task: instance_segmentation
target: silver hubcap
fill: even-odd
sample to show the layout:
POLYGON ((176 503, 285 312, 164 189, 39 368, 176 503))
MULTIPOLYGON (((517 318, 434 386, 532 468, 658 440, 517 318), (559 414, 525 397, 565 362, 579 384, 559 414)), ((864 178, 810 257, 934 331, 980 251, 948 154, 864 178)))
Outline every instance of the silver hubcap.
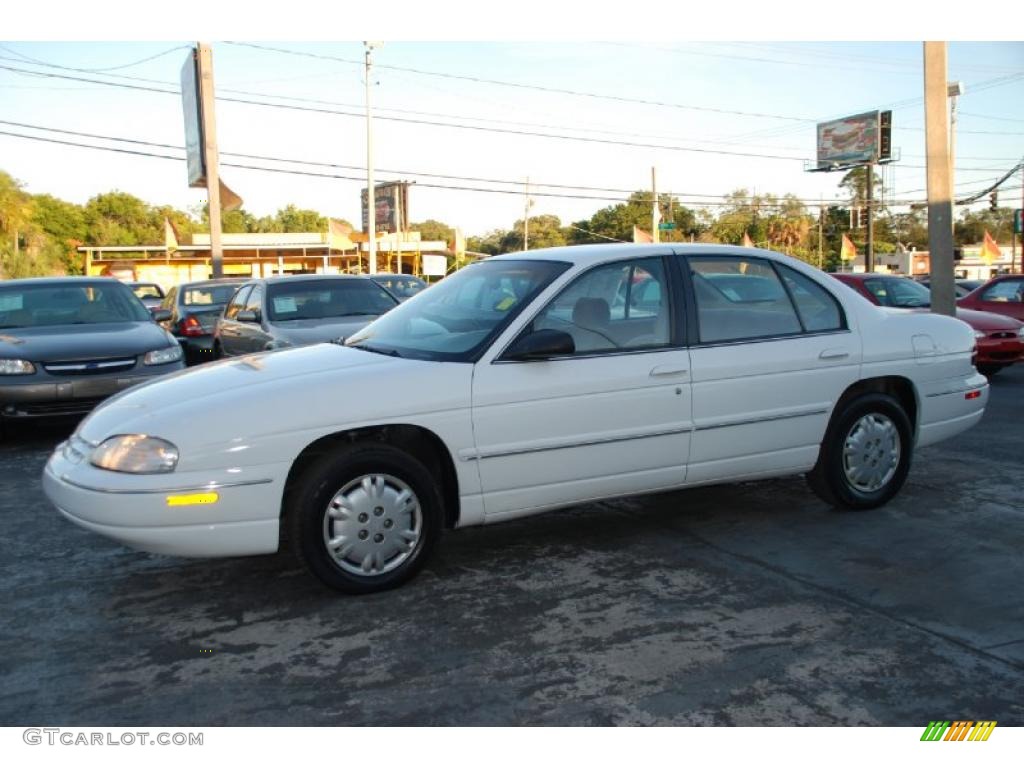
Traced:
POLYGON ((324 542, 328 552, 336 564, 347 572, 362 576, 376 576, 392 571, 408 559, 415 550, 422 533, 422 514, 419 501, 410 487, 398 478, 384 474, 362 475, 345 485, 334 495, 324 514, 323 531, 324 542))
POLYGON ((856 490, 869 493, 877 491, 890 482, 896 472, 901 457, 901 445, 899 432, 892 420, 883 414, 873 413, 864 416, 855 423, 845 439, 843 451, 843 467, 847 481, 856 490))

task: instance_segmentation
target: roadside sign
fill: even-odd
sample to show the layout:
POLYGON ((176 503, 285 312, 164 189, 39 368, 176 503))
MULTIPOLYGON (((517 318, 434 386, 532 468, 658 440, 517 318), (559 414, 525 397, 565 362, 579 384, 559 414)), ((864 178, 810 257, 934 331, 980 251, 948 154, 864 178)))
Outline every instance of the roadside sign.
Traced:
POLYGON ((675 222, 669 221, 664 221, 658 223, 658 229, 662 231, 669 230, 675 230, 676 226, 675 222))
POLYGON ((1013 230, 1014 234, 1024 234, 1024 209, 1014 209, 1013 230))

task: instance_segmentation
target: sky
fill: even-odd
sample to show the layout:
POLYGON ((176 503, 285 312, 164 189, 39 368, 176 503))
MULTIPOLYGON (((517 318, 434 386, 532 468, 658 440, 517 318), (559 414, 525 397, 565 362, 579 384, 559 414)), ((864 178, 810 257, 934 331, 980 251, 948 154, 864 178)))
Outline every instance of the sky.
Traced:
MULTIPOLYGON (((359 223, 359 192, 365 186, 366 133, 363 40, 370 33, 383 42, 373 53, 374 164, 377 181, 410 180, 410 219, 439 219, 472 235, 510 226, 523 216, 527 178, 534 201, 530 215, 554 214, 568 225, 651 184, 651 168, 656 168, 658 192, 673 192, 689 205, 713 204, 737 188, 835 203, 841 174, 805 172, 815 153, 815 122, 877 109, 893 108, 893 145, 900 159, 881 170, 887 188, 896 201, 924 200, 926 188, 922 53, 924 31, 908 16, 883 30, 911 40, 815 42, 824 27, 803 15, 805 40, 781 41, 793 28, 735 29, 742 42, 705 38, 673 16, 679 5, 654 6, 660 40, 637 34, 636 24, 590 27, 559 23, 509 28, 512 39, 500 40, 490 25, 416 27, 303 23, 299 30, 268 24, 254 28, 226 21, 212 29, 195 29, 179 19, 167 31, 206 33, 213 50, 222 177, 256 216, 270 214, 289 203, 359 223), (333 174, 347 178, 326 178, 231 167, 231 163, 333 174), (339 166, 330 167, 241 158, 240 153, 339 166), (356 39, 336 42, 309 39, 325 30, 356 39), (246 104, 236 100, 289 104, 302 110, 246 104)), ((39 19, 5 27, 28 33, 0 42, 0 131, 181 157, 181 150, 55 132, 47 128, 180 147, 185 142, 180 96, 140 89, 176 90, 191 39, 147 39, 164 28, 119 28, 120 41, 84 42, 98 30, 69 25, 70 38, 55 42, 31 40, 55 28, 39 19), (136 86, 132 89, 51 77, 39 73, 136 86)), ((949 79, 965 84, 958 110, 955 181, 958 196, 985 188, 1024 155, 1024 42, 952 41, 949 45, 949 79)), ((98 151, 0 134, 0 168, 23 182, 27 190, 81 203, 100 192, 118 188, 151 202, 186 209, 205 200, 204 190, 188 188, 184 161, 98 151)), ((1021 200, 1021 182, 1012 179, 1001 194, 1003 206, 1021 200)), ((544 6, 530 6, 534 22, 544 6)))

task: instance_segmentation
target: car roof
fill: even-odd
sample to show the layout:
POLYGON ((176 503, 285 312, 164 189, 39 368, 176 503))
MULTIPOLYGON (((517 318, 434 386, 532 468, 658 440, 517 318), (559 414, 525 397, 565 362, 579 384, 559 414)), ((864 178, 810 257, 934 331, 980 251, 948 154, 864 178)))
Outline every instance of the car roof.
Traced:
POLYGON ((89 276, 62 276, 58 277, 25 278, 0 281, 0 287, 37 285, 35 286, 54 286, 83 284, 98 285, 125 285, 120 281, 111 277, 89 276))
POLYGON ((221 285, 237 285, 248 281, 252 279, 243 277, 235 278, 228 278, 210 279, 206 280, 180 283, 177 287, 180 289, 221 285))
POLYGON ((363 280, 369 279, 366 275, 335 274, 301 274, 299 275, 280 275, 257 278, 252 278, 250 282, 261 282, 271 285, 288 282, 309 281, 363 280))
POLYGON ((665 242, 652 244, 632 243, 609 243, 566 246, 510 253, 489 257, 483 261, 498 260, 544 260, 568 262, 580 265, 594 264, 620 256, 624 258, 634 257, 663 256, 669 251, 686 256, 745 256, 771 259, 782 262, 788 262, 791 258, 777 252, 763 249, 721 244, 665 242))

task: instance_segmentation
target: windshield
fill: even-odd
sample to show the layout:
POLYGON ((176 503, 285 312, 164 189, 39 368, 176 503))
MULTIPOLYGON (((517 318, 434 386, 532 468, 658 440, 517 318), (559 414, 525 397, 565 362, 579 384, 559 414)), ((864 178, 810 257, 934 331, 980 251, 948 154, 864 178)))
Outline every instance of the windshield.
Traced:
POLYGON ((134 284, 132 287, 135 295, 141 299, 148 298, 163 298, 163 294, 159 286, 152 284, 134 284))
POLYGON ((227 304, 237 288, 239 283, 231 283, 227 284, 203 285, 186 288, 183 292, 183 305, 193 307, 223 305, 227 304))
POLYGON ((287 281, 269 285, 267 305, 270 319, 277 322, 352 316, 381 315, 396 306, 396 300, 376 283, 364 278, 339 278, 298 281, 287 281))
POLYGON ((928 307, 930 303, 930 292, 928 288, 908 278, 883 278, 865 280, 865 286, 882 306, 906 308, 915 308, 928 307))
POLYGON ((570 264, 541 260, 496 260, 479 262, 459 271, 411 299, 349 338, 347 345, 372 351, 420 359, 468 362, 475 360, 487 345, 556 277, 568 268, 570 264))
POLYGON ((128 287, 113 280, 91 282, 70 280, 66 282, 6 286, 0 285, 0 328, 21 328, 51 326, 70 324, 92 324, 118 322, 143 322, 152 320, 149 313, 128 287))
POLYGON ((378 276, 373 279, 400 299, 407 299, 418 293, 426 287, 425 283, 417 278, 409 276, 378 276))

